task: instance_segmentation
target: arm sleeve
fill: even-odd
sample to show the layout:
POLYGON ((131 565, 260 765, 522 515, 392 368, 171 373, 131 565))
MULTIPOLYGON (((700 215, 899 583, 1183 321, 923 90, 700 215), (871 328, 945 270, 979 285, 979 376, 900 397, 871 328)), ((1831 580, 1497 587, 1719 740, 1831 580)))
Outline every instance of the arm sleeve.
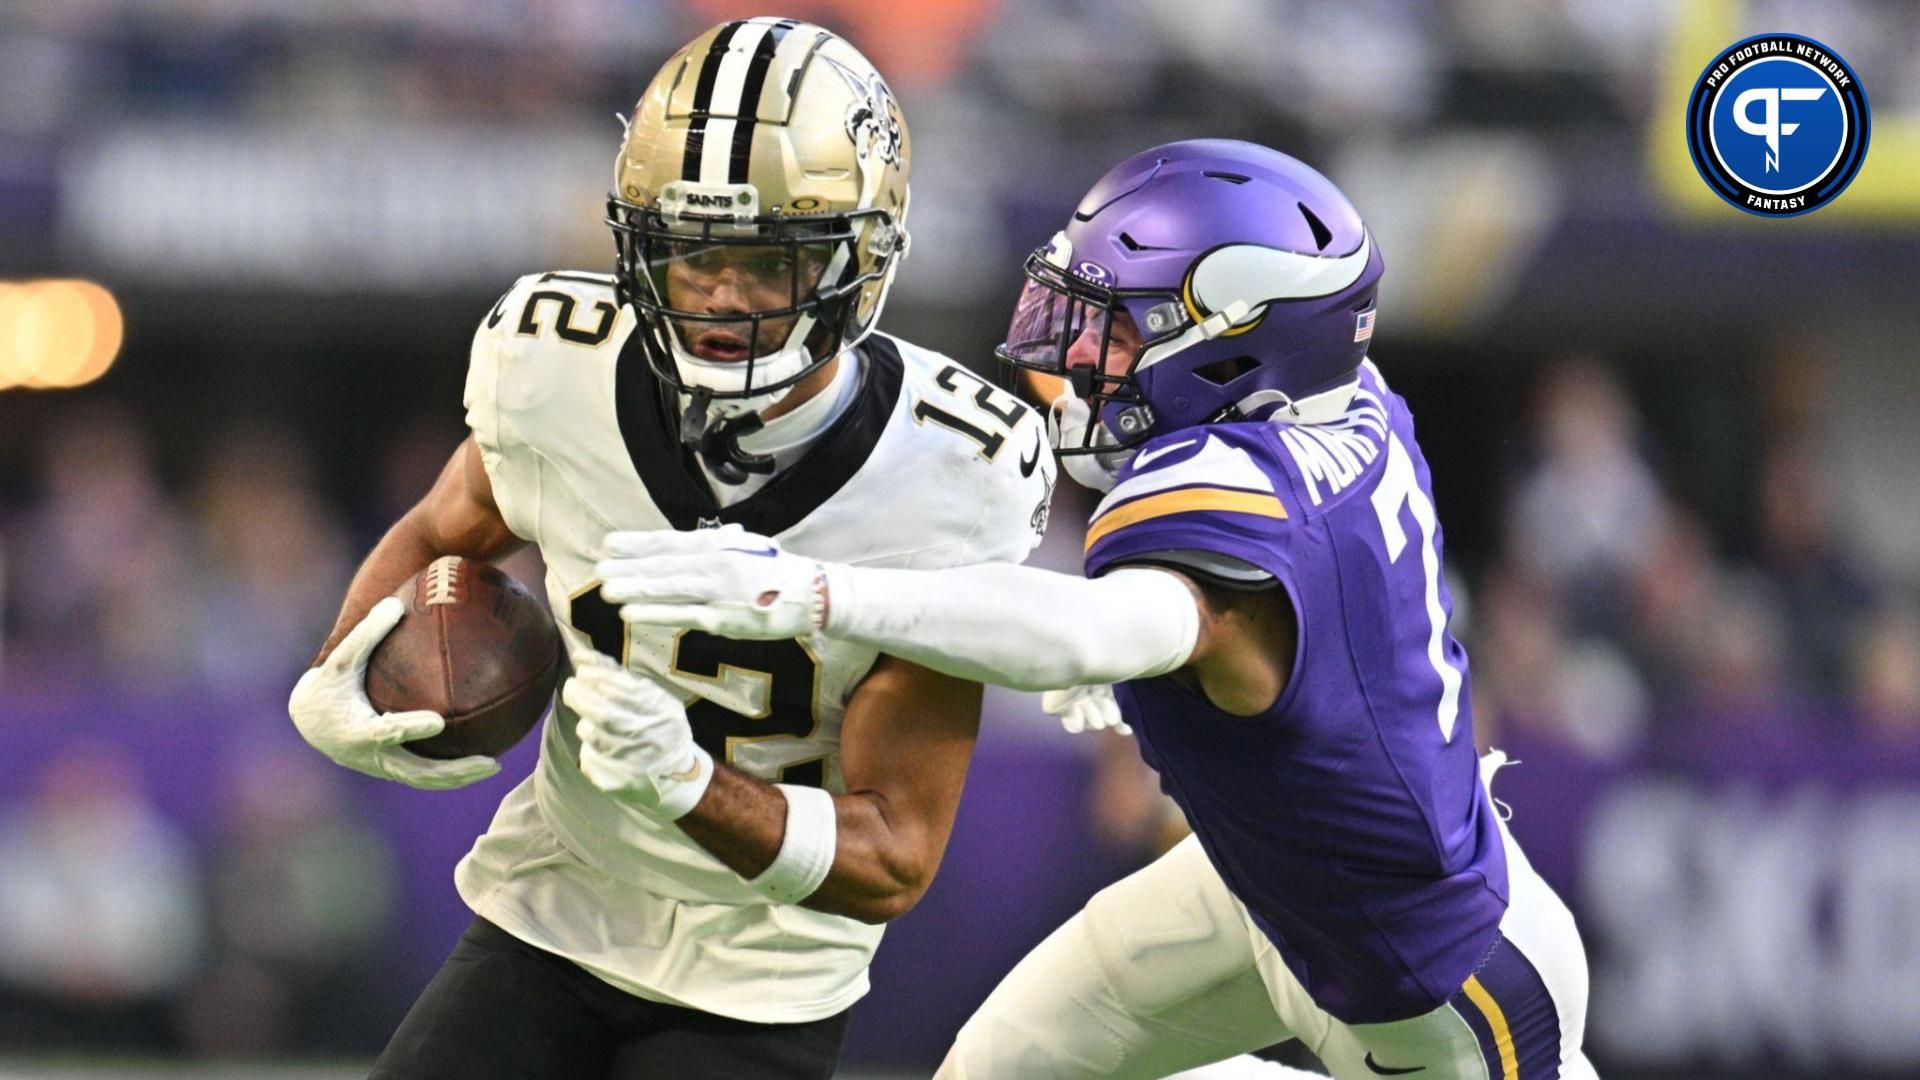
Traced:
POLYGON ((1045 690, 1163 675, 1186 664, 1198 640, 1200 618, 1196 598, 1185 582, 1173 574, 1146 568, 1124 569, 1094 580, 1029 567, 985 563, 933 572, 836 566, 827 568, 829 605, 826 630, 832 637, 864 644, 952 676, 1024 690, 1045 690))

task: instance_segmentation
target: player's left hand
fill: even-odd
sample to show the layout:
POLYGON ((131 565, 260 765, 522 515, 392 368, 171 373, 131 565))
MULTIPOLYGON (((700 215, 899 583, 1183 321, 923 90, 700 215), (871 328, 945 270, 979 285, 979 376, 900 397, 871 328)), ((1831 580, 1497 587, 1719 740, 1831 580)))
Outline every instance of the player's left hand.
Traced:
POLYGON ((1111 729, 1121 735, 1131 735, 1133 729, 1122 720, 1120 710, 1110 685, 1082 685, 1063 690, 1046 691, 1040 696, 1043 710, 1059 719, 1064 729, 1070 734, 1111 729))
POLYGON ((767 640, 810 636, 824 627, 827 603, 825 570, 818 561, 782 551, 776 541, 733 526, 684 532, 666 530, 610 533, 604 542, 605 557, 594 571, 603 581, 600 592, 608 602, 621 605, 621 617, 627 622, 696 629, 730 638, 767 640))
POLYGON ((562 700, 581 717, 576 730, 582 744, 580 762, 583 774, 600 790, 669 821, 677 820, 696 806, 712 779, 714 766, 710 754, 695 743, 684 706, 672 692, 654 680, 634 674, 609 658, 588 654, 579 658, 579 667, 562 688, 562 700))

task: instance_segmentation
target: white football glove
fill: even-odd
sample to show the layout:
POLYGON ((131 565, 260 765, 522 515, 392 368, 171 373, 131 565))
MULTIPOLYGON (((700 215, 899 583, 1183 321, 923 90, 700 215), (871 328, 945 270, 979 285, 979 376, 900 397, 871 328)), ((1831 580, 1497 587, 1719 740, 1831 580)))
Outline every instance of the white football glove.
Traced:
POLYGON ((306 672, 297 682, 289 701, 289 715, 305 741, 337 763, 361 773, 423 789, 459 788, 496 775, 502 765, 484 754, 448 760, 428 759, 405 749, 401 743, 433 736, 445 729, 445 718, 429 710, 378 713, 367 698, 364 681, 369 656, 405 614, 405 604, 394 596, 379 601, 322 663, 306 672))
POLYGON ((823 629, 827 603, 825 569, 818 561, 782 551, 775 541, 730 524, 722 528, 681 532, 668 530, 612 533, 604 540, 607 557, 598 563, 594 573, 603 580, 600 592, 608 602, 620 605, 625 622, 692 628, 736 639, 765 640, 806 637, 823 629))
POLYGON ((1067 733, 1076 734, 1086 731, 1114 730, 1121 735, 1132 735, 1132 728, 1123 721, 1111 685, 1078 686, 1063 690, 1045 691, 1040 698, 1043 711, 1058 718, 1067 733))
POLYGON ((576 730, 582 744, 580 762, 582 772, 599 790, 669 821, 678 820, 697 805, 712 780, 714 767, 710 754, 695 743, 684 706, 672 692, 654 680, 633 674, 612 660, 596 654, 585 654, 562 690, 562 701, 580 716, 576 730))

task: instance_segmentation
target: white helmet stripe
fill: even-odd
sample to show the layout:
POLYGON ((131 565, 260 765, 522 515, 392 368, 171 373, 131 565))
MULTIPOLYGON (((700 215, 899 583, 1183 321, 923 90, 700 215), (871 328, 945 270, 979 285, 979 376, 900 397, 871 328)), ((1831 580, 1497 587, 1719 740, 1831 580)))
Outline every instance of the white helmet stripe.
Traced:
POLYGON ((1192 296, 1205 312, 1220 311, 1236 300, 1245 301, 1252 310, 1270 301, 1316 298, 1333 294, 1352 286, 1365 271, 1372 253, 1370 231, 1356 250, 1344 256, 1328 257, 1290 252, 1259 245, 1229 245, 1205 254, 1191 274, 1192 296))
POLYGON ((701 155, 699 183, 724 186, 727 182, 736 120, 730 117, 739 116, 748 73, 761 40, 770 33, 776 20, 753 20, 739 26, 732 36, 727 50, 719 59, 710 107, 713 114, 726 114, 727 118, 715 115, 708 120, 701 155))
POLYGON ((732 118, 711 117, 707 122, 705 140, 702 150, 699 182, 708 185, 722 185, 726 183, 735 128, 738 121, 732 118))
POLYGON ((734 127, 730 152, 728 182, 734 184, 748 183, 754 131, 765 95, 768 75, 780 50, 785 47, 791 29, 797 24, 793 20, 779 19, 771 22, 769 30, 755 50, 748 68, 741 97, 740 116, 734 127))
MULTIPOLYGON (((695 88, 688 125, 681 178, 690 181, 698 180, 700 175, 700 155, 705 142, 706 126, 714 89, 714 76, 718 71, 718 61, 713 57, 724 54, 732 37, 745 22, 733 22, 721 28, 711 43, 707 55, 692 58, 695 65, 695 88)), ((631 138, 632 132, 630 127, 627 135, 631 138)))

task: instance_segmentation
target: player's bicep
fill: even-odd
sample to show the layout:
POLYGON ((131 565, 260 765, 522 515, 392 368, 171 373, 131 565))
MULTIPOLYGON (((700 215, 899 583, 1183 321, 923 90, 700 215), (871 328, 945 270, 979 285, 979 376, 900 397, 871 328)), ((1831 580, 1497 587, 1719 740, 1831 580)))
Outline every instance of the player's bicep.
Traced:
POLYGON ((1227 585, 1212 577, 1162 566, 1154 567, 1182 579, 1194 594, 1200 618, 1200 633, 1186 668, 1210 701, 1223 710, 1238 715, 1253 715, 1266 711, 1283 694, 1295 668, 1299 625, 1291 594, 1272 576, 1253 587, 1227 585))
POLYGON ((1088 531, 1087 571, 1094 576, 1122 567, 1148 566, 1181 576, 1194 592, 1201 618, 1196 645, 1185 664, 1216 706, 1242 716, 1266 710, 1284 689, 1294 664, 1297 623, 1287 586, 1294 526, 1272 469, 1263 469, 1247 451, 1209 437, 1155 446, 1151 470, 1125 476, 1098 509, 1088 531), (1187 446, 1198 447, 1189 454, 1174 457, 1187 446))
POLYGON ((501 515, 475 438, 468 436, 454 452, 426 496, 408 514, 435 552, 492 561, 523 547, 525 542, 514 534, 501 515))

